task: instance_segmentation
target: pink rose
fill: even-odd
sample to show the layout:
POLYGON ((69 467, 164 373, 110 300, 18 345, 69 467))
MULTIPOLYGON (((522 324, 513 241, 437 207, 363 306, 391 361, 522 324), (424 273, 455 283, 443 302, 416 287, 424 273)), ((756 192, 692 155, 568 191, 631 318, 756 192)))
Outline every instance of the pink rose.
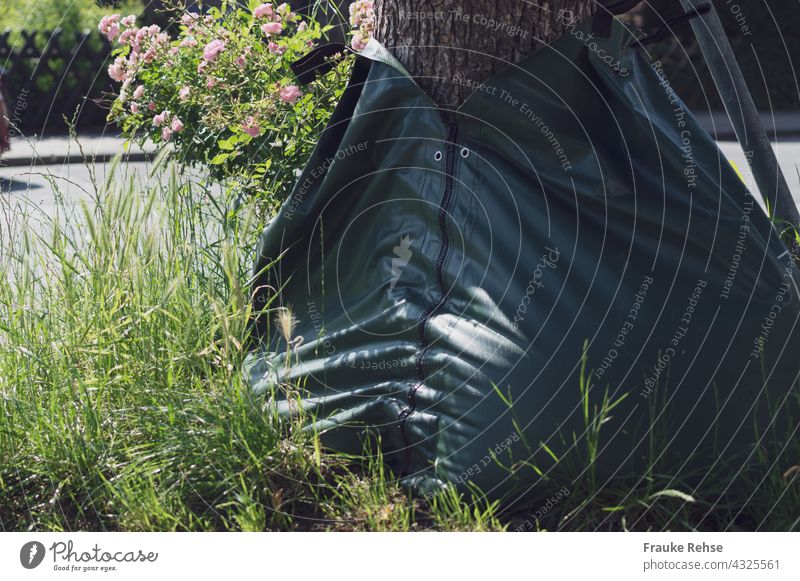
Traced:
POLYGON ((114 62, 108 68, 108 73, 110 78, 115 81, 120 82, 125 81, 127 77, 127 73, 125 67, 125 59, 122 57, 117 57, 114 62))
POLYGON ((206 84, 207 88, 212 88, 217 84, 217 80, 213 77, 209 77, 206 84))
POLYGON ((299 88, 295 85, 289 85, 279 89, 279 96, 281 100, 285 103, 294 103, 302 94, 299 88))
POLYGON ((351 44, 355 50, 359 51, 364 49, 368 40, 372 37, 375 23, 374 4, 373 0, 358 0, 350 4, 349 8, 351 25, 356 29, 351 40, 351 44))
POLYGON ((273 8, 271 4, 262 4, 254 9, 253 14, 255 18, 261 18, 265 17, 272 18, 274 12, 273 8))
POLYGON ((274 34, 279 34, 282 29, 282 24, 279 22, 269 22, 264 24, 263 24, 261 28, 263 33, 267 36, 270 36, 274 34))
POLYGON ((217 58, 225 49, 225 42, 219 39, 215 39, 208 43, 204 48, 203 55, 203 59, 208 62, 214 62, 217 58))
POLYGON ((199 17, 198 13, 188 12, 181 17, 181 23, 186 26, 189 27, 193 26, 197 21, 199 17))
POLYGON ((156 48, 151 46, 146 52, 141 55, 141 60, 146 63, 150 63, 154 61, 157 55, 156 48))
POLYGON ((184 126, 181 120, 176 116, 173 120, 171 124, 171 128, 173 132, 177 133, 181 132, 184 128, 184 126))
POLYGON ((127 28, 129 28, 135 26, 136 19, 136 15, 129 15, 121 19, 121 25, 127 28))
POLYGON ((120 28, 119 24, 120 14, 113 14, 102 17, 97 29, 110 41, 114 41, 120 34, 120 28))
POLYGON ((142 28, 134 31, 130 30, 132 37, 129 41, 127 38, 127 32, 122 34, 126 34, 126 42, 131 46, 134 51, 140 51, 143 42, 147 36, 147 28, 142 28))
POLYGON ((161 135, 163 141, 168 141, 171 139, 173 131, 168 127, 164 127, 162 130, 161 135))
POLYGON ((283 15, 287 20, 292 20, 295 15, 291 11, 291 6, 287 3, 282 3, 277 7, 276 12, 283 15))
POLYGON ((152 101, 148 103, 148 109, 151 111, 155 111, 156 106, 154 102, 153 103, 152 101))
POLYGON ((128 29, 123 31, 119 37, 119 44, 129 44, 132 38, 135 38, 135 31, 131 29, 128 29))
POLYGON ((365 37, 359 30, 353 33, 351 41, 351 45, 355 51, 361 51, 365 48, 367 43, 365 37))
POLYGON ((142 85, 138 85, 132 94, 133 98, 137 99, 141 99, 144 94, 145 90, 144 86, 142 85))
POLYGON ((197 71, 198 74, 202 74, 207 66, 209 64, 204 60, 198 64, 197 71))
POLYGON ((351 25, 355 28, 363 27, 368 28, 374 27, 374 2, 371 0, 358 0, 350 5, 349 9, 351 25))
POLYGON ((169 110, 165 110, 160 113, 154 116, 152 124, 157 127, 163 125, 169 116, 169 110))
POLYGON ((131 102, 130 104, 130 108, 131 112, 135 114, 139 112, 139 107, 138 103, 134 102, 131 102))
POLYGON ((281 46, 274 42, 269 41, 271 42, 268 43, 268 48, 271 53, 281 55, 279 54, 283 54, 286 50, 286 47, 281 46))
POLYGON ((190 92, 190 87, 186 86, 183 86, 179 91, 179 100, 183 102, 184 102, 188 99, 190 92))
POLYGON ((260 128, 257 124, 253 116, 248 116, 242 125, 243 131, 252 137, 257 137, 260 133, 260 128))

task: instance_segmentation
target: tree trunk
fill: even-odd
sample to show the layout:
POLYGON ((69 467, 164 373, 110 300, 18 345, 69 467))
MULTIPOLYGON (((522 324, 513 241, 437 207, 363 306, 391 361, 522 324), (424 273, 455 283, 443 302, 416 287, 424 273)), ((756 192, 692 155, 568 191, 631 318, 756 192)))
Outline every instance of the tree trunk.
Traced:
POLYGON ((581 21, 593 13, 595 2, 591 0, 538 0, 531 2, 520 0, 375 0, 376 23, 374 36, 393 53, 426 92, 442 107, 452 108, 458 106, 472 91, 470 84, 483 82, 495 72, 523 58, 562 35, 566 24, 574 17, 581 21))

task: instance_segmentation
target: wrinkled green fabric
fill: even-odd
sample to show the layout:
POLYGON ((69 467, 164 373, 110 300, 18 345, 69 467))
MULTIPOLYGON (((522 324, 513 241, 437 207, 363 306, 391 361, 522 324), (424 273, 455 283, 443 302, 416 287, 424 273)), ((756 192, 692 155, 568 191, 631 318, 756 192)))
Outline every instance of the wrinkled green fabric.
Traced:
POLYGON ((359 453, 367 433, 378 435, 387 464, 420 494, 436 490, 448 482, 465 489, 475 484, 491 498, 546 493, 559 477, 587 477, 587 436, 604 401, 620 401, 602 426, 593 469, 601 483, 612 477, 641 473, 650 465, 677 477, 724 469, 734 475, 747 464, 756 445, 779 444, 774 433, 759 441, 774 413, 791 405, 789 389, 798 372, 798 290, 790 257, 764 213, 712 141, 648 62, 629 47, 630 35, 615 23, 611 38, 586 41, 592 23, 584 23, 546 48, 484 81, 451 117, 440 111, 382 46, 373 41, 357 60, 351 83, 293 192, 260 237, 254 273, 254 309, 269 309, 253 320, 258 346, 248 354, 243 372, 256 391, 269 394, 282 414, 292 413, 277 385, 290 381, 302 386, 301 402, 327 447, 359 453), (287 369, 287 343, 274 326, 275 307, 289 307, 297 321, 287 369))

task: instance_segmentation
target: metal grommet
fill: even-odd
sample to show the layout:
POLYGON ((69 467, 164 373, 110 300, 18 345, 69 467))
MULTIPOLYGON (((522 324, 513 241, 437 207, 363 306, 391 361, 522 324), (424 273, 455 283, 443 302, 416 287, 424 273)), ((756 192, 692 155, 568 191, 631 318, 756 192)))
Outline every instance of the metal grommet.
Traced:
POLYGON ((468 157, 470 152, 468 148, 464 147, 465 148, 462 148, 460 153, 462 158, 466 158, 468 157))
POLYGON ((434 154, 434 158, 437 162, 442 160, 443 156, 442 152, 440 151, 436 151, 434 154))

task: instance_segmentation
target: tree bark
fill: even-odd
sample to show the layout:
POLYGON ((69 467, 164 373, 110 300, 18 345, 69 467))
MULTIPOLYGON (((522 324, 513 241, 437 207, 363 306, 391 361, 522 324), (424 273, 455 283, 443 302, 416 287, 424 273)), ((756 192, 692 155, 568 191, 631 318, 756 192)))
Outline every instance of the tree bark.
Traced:
POLYGON ((440 107, 455 108, 473 91, 469 83, 481 83, 497 71, 523 58, 562 35, 570 15, 582 21, 594 12, 594 0, 376 0, 374 5, 376 14, 375 37, 393 53, 420 85, 440 107))

